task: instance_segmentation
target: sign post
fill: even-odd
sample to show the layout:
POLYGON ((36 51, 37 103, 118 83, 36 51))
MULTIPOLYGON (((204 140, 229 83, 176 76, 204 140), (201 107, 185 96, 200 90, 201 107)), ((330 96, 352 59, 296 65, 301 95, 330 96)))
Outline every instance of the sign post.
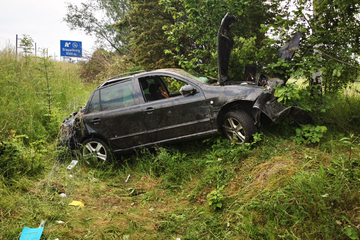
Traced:
POLYGON ((60 50, 61 56, 68 57, 82 57, 82 42, 80 41, 76 41, 60 40, 60 50))

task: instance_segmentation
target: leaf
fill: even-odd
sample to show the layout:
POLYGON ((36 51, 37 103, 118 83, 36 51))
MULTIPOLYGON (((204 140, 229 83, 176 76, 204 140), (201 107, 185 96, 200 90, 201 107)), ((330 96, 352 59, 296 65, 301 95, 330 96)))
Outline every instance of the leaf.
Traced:
POLYGON ((355 231, 352 227, 348 226, 343 229, 343 233, 349 237, 350 239, 354 240, 358 240, 359 238, 357 231, 355 231))

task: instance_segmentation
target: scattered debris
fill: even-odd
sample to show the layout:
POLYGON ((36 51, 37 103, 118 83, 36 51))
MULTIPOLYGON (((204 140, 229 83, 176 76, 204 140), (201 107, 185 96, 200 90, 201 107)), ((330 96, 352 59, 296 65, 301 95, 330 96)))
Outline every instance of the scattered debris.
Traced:
POLYGON ((127 183, 130 177, 130 173, 125 181, 125 183, 127 183))
POLYGON ((42 220, 39 226, 39 228, 44 227, 45 223, 45 220, 42 220))
POLYGON ((64 193, 60 193, 59 196, 63 198, 66 198, 68 196, 64 193))
POLYGON ((84 203, 83 203, 80 201, 73 201, 67 205, 72 206, 77 206, 84 207, 84 203))
POLYGON ((70 170, 77 165, 78 161, 76 160, 72 160, 71 162, 67 167, 68 170, 70 170))
POLYGON ((55 222, 59 224, 64 224, 66 222, 59 220, 55 222))
POLYGON ((45 221, 43 220, 42 220, 40 225, 39 228, 32 228, 24 227, 24 228, 20 236, 19 240, 40 240, 41 237, 43 232, 44 228, 45 221))

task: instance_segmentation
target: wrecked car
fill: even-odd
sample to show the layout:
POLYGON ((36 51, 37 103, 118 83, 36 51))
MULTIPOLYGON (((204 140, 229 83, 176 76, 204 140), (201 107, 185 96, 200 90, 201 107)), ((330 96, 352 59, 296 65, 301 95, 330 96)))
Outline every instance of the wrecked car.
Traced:
MULTIPOLYGON (((230 32, 230 24, 236 19, 228 14, 223 18, 218 35, 218 63, 219 75, 217 79, 175 68, 133 72, 111 78, 103 83, 94 90, 84 108, 65 119, 61 127, 60 136, 60 143, 74 149, 80 149, 83 157, 94 156, 103 161, 108 160, 111 153, 122 153, 138 148, 161 144, 168 144, 188 140, 208 137, 223 132, 230 141, 239 144, 251 141, 251 137, 256 132, 264 119, 269 119, 273 122, 277 123, 287 116, 291 116, 301 123, 307 123, 311 117, 298 107, 286 107, 277 101, 274 95, 273 86, 285 83, 279 79, 271 79, 262 74, 258 75, 250 68, 245 75, 245 81, 231 81, 228 76, 228 65, 233 42, 230 32)), ((296 47, 287 47, 284 51, 289 55, 296 47)))

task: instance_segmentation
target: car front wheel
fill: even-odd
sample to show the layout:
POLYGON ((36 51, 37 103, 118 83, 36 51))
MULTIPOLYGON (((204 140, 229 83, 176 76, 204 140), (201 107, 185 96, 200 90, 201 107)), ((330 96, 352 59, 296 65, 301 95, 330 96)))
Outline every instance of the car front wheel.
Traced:
POLYGON ((110 159, 109 154, 109 149, 107 145, 104 141, 101 140, 96 138, 92 138, 92 139, 85 140, 82 145, 81 152, 82 155, 85 160, 88 159, 93 159, 98 158, 96 159, 100 162, 104 162, 109 160, 110 159))
POLYGON ((222 125, 224 132, 226 136, 230 141, 239 145, 242 145, 243 143, 250 142, 252 138, 252 135, 257 132, 257 128, 254 124, 254 120, 245 112, 241 110, 236 110, 238 111, 231 111, 225 114, 222 125))

